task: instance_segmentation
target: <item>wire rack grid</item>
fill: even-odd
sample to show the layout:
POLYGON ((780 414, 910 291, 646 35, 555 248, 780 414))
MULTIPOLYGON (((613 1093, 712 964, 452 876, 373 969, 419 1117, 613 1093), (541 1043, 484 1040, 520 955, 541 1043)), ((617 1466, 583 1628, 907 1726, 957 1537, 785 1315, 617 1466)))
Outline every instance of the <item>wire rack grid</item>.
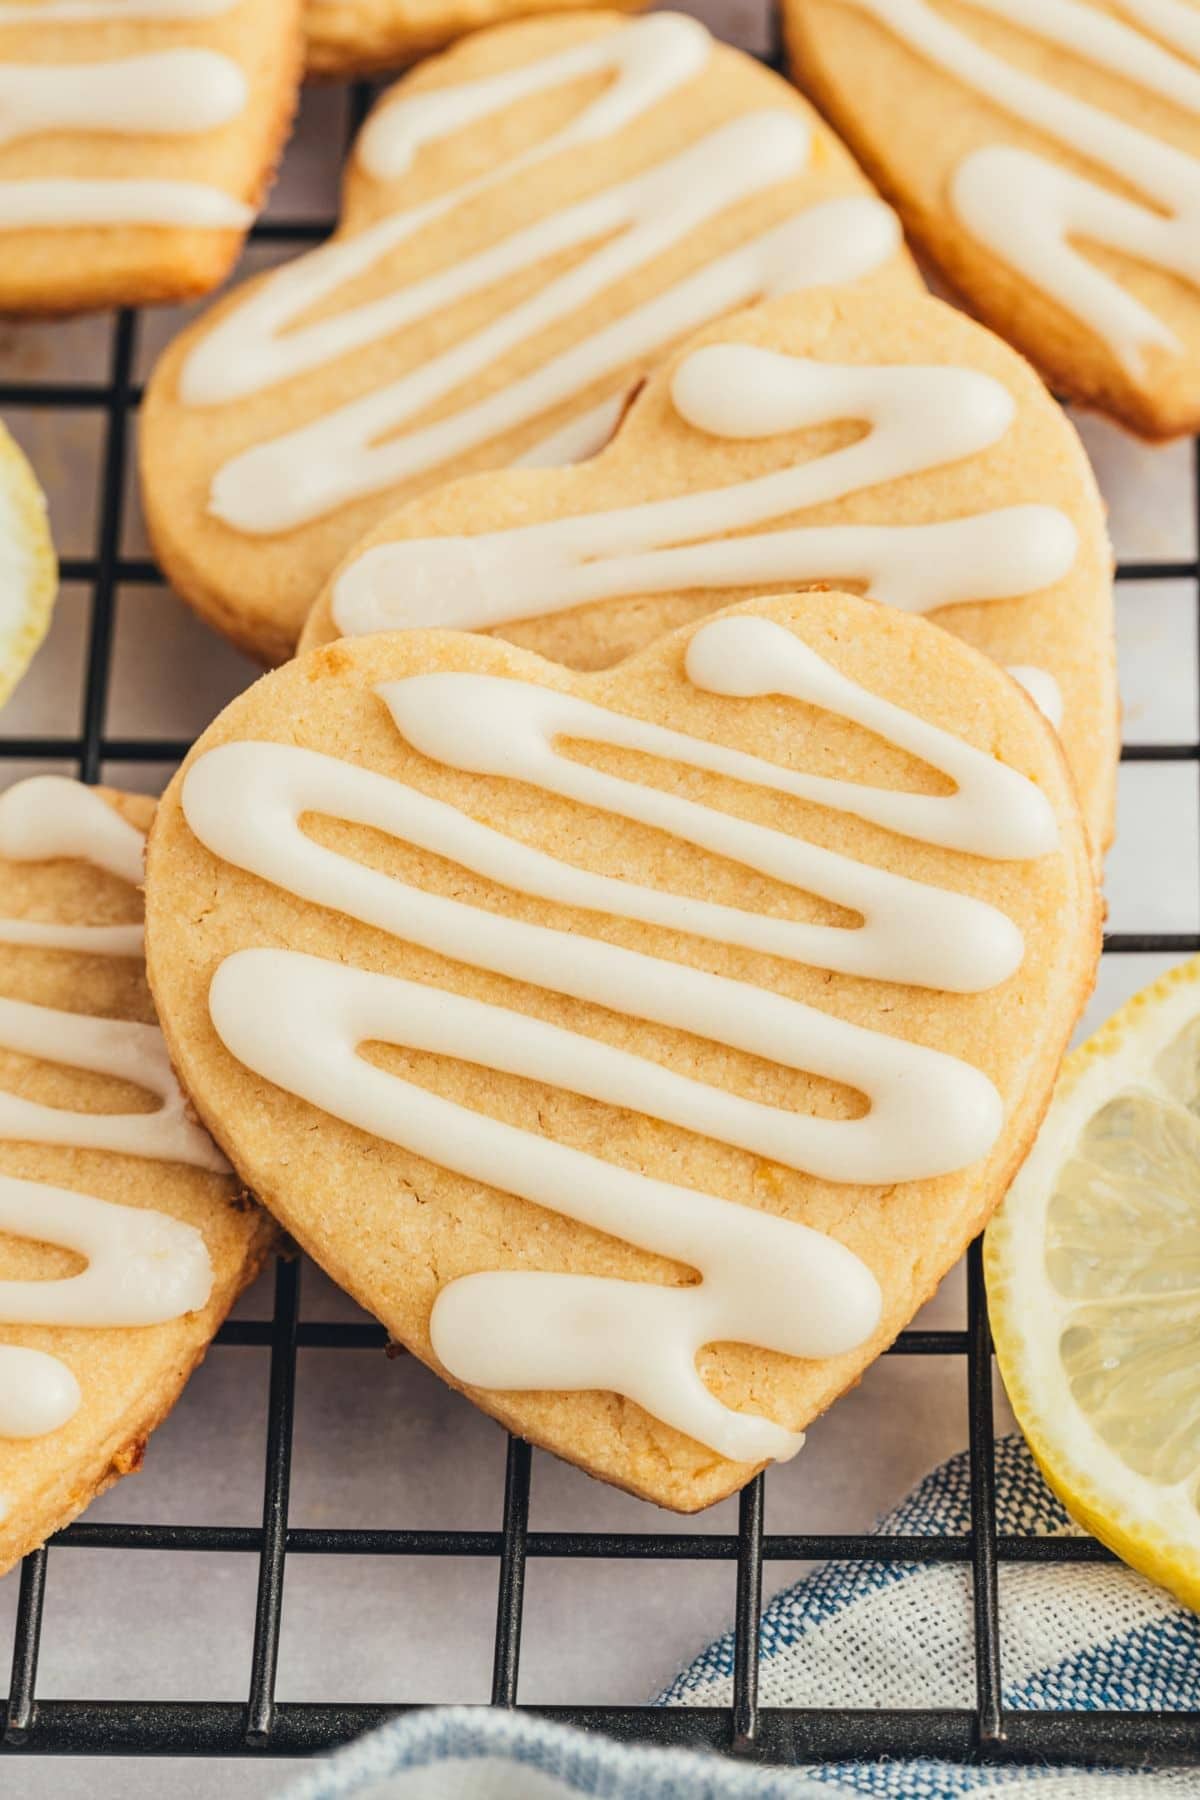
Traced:
MULTIPOLYGON (((387 1333, 372 1323, 300 1321, 300 1263, 277 1264, 272 1317, 227 1321, 215 1342, 270 1355, 261 1524, 240 1526, 76 1522, 22 1564, 0 1752, 21 1755, 295 1756, 329 1750, 421 1702, 280 1701, 275 1694, 288 1557, 471 1558, 498 1568, 490 1704, 517 1708, 526 1570, 530 1559, 583 1559, 645 1563, 723 1562, 735 1575, 735 1651, 732 1707, 536 1706, 537 1713, 620 1739, 710 1749, 782 1764, 905 1756, 1024 1762, 1042 1760, 1157 1766, 1200 1763, 1200 1713, 1017 1711, 1003 1706, 998 1579, 1001 1564, 1096 1563, 1110 1554, 1092 1538, 1002 1536, 996 1526, 992 1354, 979 1243, 968 1252, 966 1329, 906 1330, 889 1350, 892 1356, 955 1359, 966 1366, 972 1528, 952 1537, 766 1532, 764 1476, 742 1491, 735 1532, 536 1531, 529 1528, 531 1451, 517 1438, 508 1441, 502 1515, 494 1530, 291 1527, 289 1508, 298 1349, 384 1349, 387 1333), (759 1623, 764 1564, 833 1560, 966 1565, 970 1573, 976 1680, 975 1705, 952 1709, 778 1708, 758 1704, 759 1623), (52 1553, 58 1545, 91 1550, 239 1553, 257 1558, 257 1592, 245 1700, 100 1700, 38 1697, 39 1649, 52 1553)), ((96 382, 0 380, 0 409, 90 412, 102 425, 94 551, 62 559, 62 579, 88 591, 88 617, 78 731, 53 735, 0 735, 0 763, 74 765, 83 781, 96 782, 106 764, 173 765, 189 745, 170 737, 110 735, 107 724, 118 598, 122 587, 163 585, 154 561, 122 555, 132 417, 142 397, 135 375, 140 316, 124 310, 112 316, 105 376, 96 382)), ((1200 931, 1109 932, 1105 953, 1178 957, 1200 950, 1200 931)), ((1200 607, 1200 556, 1120 563, 1119 583, 1188 582, 1200 607)), ((255 225, 254 242, 296 250, 326 236, 334 221, 270 218, 255 225)), ((1125 744, 1122 762, 1200 765, 1200 741, 1125 744)), ((373 97, 367 84, 355 84, 347 111, 353 133, 373 97)), ((1200 445, 1190 496, 1200 545, 1200 445)), ((761 60, 783 67, 778 38, 761 60)))

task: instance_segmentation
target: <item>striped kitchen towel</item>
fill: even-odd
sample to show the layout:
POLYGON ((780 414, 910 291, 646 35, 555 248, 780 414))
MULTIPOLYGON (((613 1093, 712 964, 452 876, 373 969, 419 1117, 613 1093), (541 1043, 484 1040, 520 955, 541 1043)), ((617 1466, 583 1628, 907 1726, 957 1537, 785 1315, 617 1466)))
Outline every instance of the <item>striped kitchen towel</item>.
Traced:
MULTIPOLYGON (((749 1767, 706 1755, 620 1746, 523 1715, 454 1707, 409 1715, 340 1752, 285 1790, 292 1800, 566 1800, 570 1795, 620 1800, 832 1800, 839 1791, 880 1800, 948 1800, 1020 1786, 1024 1800, 1110 1800, 1185 1795, 1200 1800, 1200 1772, 1183 1770, 1153 1775, 964 1765, 902 1760, 790 1770, 749 1767)), ((970 1707, 974 1697, 971 1576, 964 1564, 827 1564, 774 1597, 762 1618, 760 1700, 764 1706, 970 1707)), ((1117 1564, 1005 1564, 1001 1576, 1001 1645, 1005 1705, 1017 1709, 1200 1710, 1200 1621, 1146 1581, 1117 1564)), ((1063 1534, 1075 1529, 1045 1485, 1021 1439, 1011 1436, 996 1443, 997 1525, 1003 1535, 1063 1534)), ((964 1454, 936 1469, 878 1528, 901 1535, 962 1535, 970 1525, 969 1462, 964 1454)), ((731 1704, 734 1636, 727 1632, 699 1655, 659 1698, 672 1707, 731 1704)))

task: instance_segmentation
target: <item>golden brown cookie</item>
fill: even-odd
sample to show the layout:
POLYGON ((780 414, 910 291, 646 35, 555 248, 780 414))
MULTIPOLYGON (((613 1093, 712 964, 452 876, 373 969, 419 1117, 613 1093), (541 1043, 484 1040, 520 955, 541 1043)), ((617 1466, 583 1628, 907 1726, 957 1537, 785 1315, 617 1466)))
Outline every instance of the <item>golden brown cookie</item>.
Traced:
POLYGON ((1195 0, 951 0, 782 0, 796 79, 816 100, 900 211, 915 242, 977 313, 1028 355, 1059 391, 1107 412, 1150 439, 1194 431, 1200 424, 1200 15, 1195 0))
MULTIPOLYGON (((335 77, 405 66, 471 32, 515 18, 581 9, 581 0, 307 0, 304 16, 309 74, 320 77, 335 77)), ((644 0, 618 0, 619 10, 639 11, 644 0)))
POLYGON ((98 1494, 140 1465, 147 1437, 170 1409, 234 1300, 262 1265, 275 1233, 193 1117, 174 1079, 144 979, 139 882, 151 801, 39 776, 0 794, 0 1313, 0 1573, 74 1517, 98 1494))
POLYGON ((422 496, 381 523, 341 566, 313 612, 301 643, 306 647, 345 634, 429 624, 487 630, 576 669, 608 667, 670 629, 745 595, 809 583, 860 583, 874 598, 924 612, 1019 673, 1059 727, 1096 844, 1108 842, 1119 748, 1109 548, 1094 480, 1076 433, 1028 367, 990 334, 940 302, 918 296, 880 310, 869 296, 827 291, 778 299, 710 327, 650 378, 609 448, 578 469, 490 472, 422 496))
POLYGON ((0 0, 0 311, 48 313, 180 299, 204 293, 228 274, 266 190, 290 126, 301 70, 300 0, 0 0))
POLYGON ((524 22, 477 35, 403 80, 381 101, 359 137, 348 173, 343 222, 332 243, 231 293, 169 347, 150 382, 140 433, 144 505, 157 554, 176 588, 216 627, 267 662, 287 658, 322 583, 353 543, 404 499, 451 476, 486 467, 579 460, 605 443, 641 374, 700 324, 771 292, 859 277, 884 303, 917 287, 893 214, 872 196, 839 144, 784 82, 684 17, 663 14, 632 21, 597 13, 524 22))
POLYGON ((1098 954, 1098 917, 1085 832, 1056 737, 1016 683, 972 648, 926 622, 845 594, 757 599, 672 634, 614 671, 579 676, 487 636, 427 630, 348 640, 306 654, 238 698, 201 739, 161 804, 147 859, 148 967, 172 1055, 198 1109, 245 1178, 329 1272, 415 1353, 514 1431, 633 1491, 682 1511, 708 1505, 799 1446, 799 1434, 892 1339, 988 1215, 1029 1145, 1098 954))

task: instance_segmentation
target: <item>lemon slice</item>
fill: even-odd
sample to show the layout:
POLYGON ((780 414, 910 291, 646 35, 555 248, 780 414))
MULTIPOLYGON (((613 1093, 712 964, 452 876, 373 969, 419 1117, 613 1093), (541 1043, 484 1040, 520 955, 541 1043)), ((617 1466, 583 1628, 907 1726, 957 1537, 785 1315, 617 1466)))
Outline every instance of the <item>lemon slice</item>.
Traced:
POLYGON ((47 519, 46 500, 25 457, 7 431, 0 424, 0 706, 8 698, 47 632, 57 587, 57 564, 47 519))
POLYGON ((1126 1561, 1200 1611, 1200 958, 1195 958, 1138 994, 1066 1061, 1036 1145, 985 1237, 985 1264, 996 1354, 1014 1411, 1046 1478, 1073 1517, 1126 1561))

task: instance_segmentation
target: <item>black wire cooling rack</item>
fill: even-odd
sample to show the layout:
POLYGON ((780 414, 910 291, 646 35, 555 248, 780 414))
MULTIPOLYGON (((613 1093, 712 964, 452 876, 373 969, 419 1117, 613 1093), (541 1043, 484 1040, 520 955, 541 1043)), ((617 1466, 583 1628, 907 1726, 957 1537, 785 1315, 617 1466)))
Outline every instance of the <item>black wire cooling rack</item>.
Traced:
MULTIPOLYGON (((980 1244, 969 1250, 967 1329, 905 1331, 888 1354, 966 1359, 972 1529, 954 1537, 766 1533, 762 1475, 740 1495, 737 1533, 529 1531, 530 1446, 509 1439, 502 1517, 494 1530, 295 1528, 288 1521, 297 1349, 384 1349, 387 1333, 375 1324, 299 1321, 300 1264, 278 1263, 271 1319, 227 1321, 215 1342, 270 1353, 262 1522, 257 1528, 76 1522, 22 1563, 2 1752, 34 1755, 294 1756, 326 1751, 421 1703, 309 1703, 275 1699, 287 1557, 294 1556, 475 1558, 498 1568, 491 1705, 517 1708, 525 1573, 530 1558, 732 1563, 737 1573, 732 1707, 537 1706, 536 1713, 623 1740, 715 1750, 780 1764, 906 1756, 1163 1766, 1200 1763, 1200 1712, 1016 1711, 1003 1706, 997 1575, 1000 1563, 1097 1563, 1111 1558, 1092 1538, 1000 1536, 996 1522, 991 1348, 980 1244), (40 1699, 37 1690, 40 1635, 52 1553, 60 1545, 97 1550, 244 1553, 258 1558, 257 1602, 246 1701, 40 1699), (758 1706, 759 1624, 763 1563, 809 1561, 966 1564, 971 1573, 976 1684, 975 1706, 958 1709, 779 1708, 758 1706)), ((106 723, 116 610, 121 587, 164 582, 154 562, 121 556, 131 415, 142 398, 134 377, 139 315, 125 310, 113 316, 105 378, 94 383, 0 382, 0 408, 87 411, 103 421, 94 555, 62 559, 62 579, 90 589, 90 616, 77 735, 0 738, 0 761, 74 763, 82 780, 96 783, 105 763, 174 764, 190 747, 183 740, 110 737, 106 723)), ((1200 935, 1189 933, 1108 933, 1106 952, 1186 955, 1200 950, 1200 935)), ((1121 564, 1118 581, 1190 581, 1200 607, 1200 559, 1121 564)), ((253 240, 297 248, 326 236, 333 223, 271 220, 256 224, 253 240)), ((1122 761, 1200 763, 1200 743, 1124 745, 1122 761)), ((370 87, 356 84, 349 111, 352 132, 370 104, 370 87)), ((1200 444, 1196 446, 1193 501, 1200 546, 1200 444)), ((779 69, 784 61, 778 43, 762 60, 779 69)))

